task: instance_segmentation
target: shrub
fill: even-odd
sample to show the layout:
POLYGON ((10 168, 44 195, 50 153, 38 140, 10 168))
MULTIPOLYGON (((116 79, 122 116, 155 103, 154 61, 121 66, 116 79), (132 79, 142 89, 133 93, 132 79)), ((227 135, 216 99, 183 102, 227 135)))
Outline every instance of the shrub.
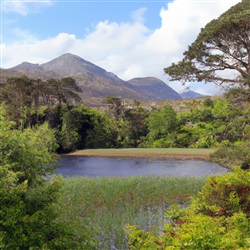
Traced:
POLYGON ((193 205, 196 211, 206 214, 210 216, 231 216, 235 213, 240 211, 244 213, 249 217, 250 213, 250 172, 241 170, 240 168, 235 168, 234 172, 230 172, 224 175, 219 175, 209 178, 206 183, 196 200, 194 200, 193 205))
POLYGON ((226 249, 250 249, 250 172, 241 170, 240 168, 235 168, 235 171, 222 175, 215 176, 208 178, 207 182, 198 196, 187 209, 180 209, 178 205, 173 205, 171 209, 166 212, 166 217, 168 221, 164 229, 161 233, 153 233, 142 230, 135 226, 127 226, 129 237, 129 241, 130 249, 195 249, 199 250, 226 249))

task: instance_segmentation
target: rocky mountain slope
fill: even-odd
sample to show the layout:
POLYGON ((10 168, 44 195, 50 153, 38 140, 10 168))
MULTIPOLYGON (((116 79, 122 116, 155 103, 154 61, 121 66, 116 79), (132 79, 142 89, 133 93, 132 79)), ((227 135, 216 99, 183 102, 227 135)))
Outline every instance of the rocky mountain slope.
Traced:
POLYGON ((136 99, 140 101, 176 100, 182 99, 182 97, 175 91, 162 81, 154 77, 136 78, 129 81, 125 81, 121 79, 114 74, 92 63, 87 61, 76 55, 67 53, 43 64, 33 64, 28 62, 24 62, 16 66, 9 69, 1 69, 1 83, 5 83, 8 76, 17 76, 26 75, 32 78, 37 78, 45 80, 50 78, 54 78, 58 79, 64 77, 70 76, 76 80, 78 84, 83 90, 82 97, 85 102, 94 103, 108 96, 114 96, 129 99, 136 99))
POLYGON ((139 91, 145 91, 147 96, 146 98, 154 100, 177 100, 181 99, 179 94, 171 88, 164 82, 157 78, 153 77, 145 77, 141 78, 135 78, 128 81, 131 84, 139 91))
POLYGON ((195 98, 204 97, 204 95, 198 93, 190 90, 180 93, 181 97, 184 99, 190 99, 195 98))

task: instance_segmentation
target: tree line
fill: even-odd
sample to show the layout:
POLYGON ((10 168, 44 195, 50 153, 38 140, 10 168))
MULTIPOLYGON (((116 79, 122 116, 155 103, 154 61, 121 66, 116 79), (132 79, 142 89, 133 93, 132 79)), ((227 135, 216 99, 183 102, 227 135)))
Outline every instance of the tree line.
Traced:
MULTIPOLYGON (((0 98, 9 120, 15 122, 15 128, 21 130, 38 126, 47 123, 49 127, 54 130, 56 141, 58 145, 57 152, 62 153, 89 148, 127 148, 142 147, 167 148, 171 147, 186 148, 221 148, 221 154, 230 147, 236 150, 240 149, 249 148, 250 128, 250 116, 249 103, 245 101, 237 104, 233 101, 231 93, 227 93, 223 98, 207 98, 203 100, 191 100, 183 107, 183 111, 176 112, 173 106, 167 104, 150 110, 142 108, 139 101, 134 101, 135 105, 131 107, 126 106, 123 99, 112 96, 105 98, 104 103, 108 104, 107 110, 102 112, 81 104, 79 93, 80 89, 72 78, 66 78, 59 80, 52 79, 44 81, 23 76, 9 78, 5 87, 0 90, 0 98)), ((244 156, 236 154, 234 159, 238 163, 249 162, 246 152, 244 156)), ((247 150, 239 150, 243 153, 247 150)))

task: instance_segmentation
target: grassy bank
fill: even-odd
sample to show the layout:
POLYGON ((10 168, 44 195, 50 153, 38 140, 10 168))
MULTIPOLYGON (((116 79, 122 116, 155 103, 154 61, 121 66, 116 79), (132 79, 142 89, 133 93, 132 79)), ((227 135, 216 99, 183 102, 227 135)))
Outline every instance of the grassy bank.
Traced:
POLYGON ((154 158, 152 157, 167 158, 178 158, 201 159, 209 159, 209 155, 213 152, 214 152, 214 149, 188 148, 127 148, 123 149, 89 149, 77 151, 69 154, 69 155, 84 156, 97 156, 128 157, 149 157, 154 158))
POLYGON ((59 207, 63 210, 64 214, 65 220, 75 225, 75 230, 88 232, 100 241, 99 242, 96 249, 127 249, 127 240, 124 228, 126 224, 136 225, 149 230, 159 230, 164 222, 164 212, 172 203, 186 204, 190 201, 190 197, 196 195, 201 189, 205 182, 205 177, 198 178, 190 177, 170 177, 141 176, 135 177, 116 178, 112 177, 94 178, 78 177, 65 179, 61 198, 59 202, 59 207))

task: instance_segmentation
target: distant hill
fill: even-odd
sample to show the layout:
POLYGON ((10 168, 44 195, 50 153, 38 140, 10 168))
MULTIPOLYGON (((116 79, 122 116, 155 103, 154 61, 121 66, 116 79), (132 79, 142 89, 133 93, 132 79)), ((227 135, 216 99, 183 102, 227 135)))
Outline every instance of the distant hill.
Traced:
POLYGON ((140 91, 145 91, 147 95, 146 99, 163 100, 178 100, 183 98, 175 91, 164 82, 157 78, 153 77, 144 77, 142 78, 134 78, 128 81, 130 84, 134 85, 137 90, 140 91))
POLYGON ((192 91, 188 90, 190 91, 186 91, 181 93, 180 94, 183 99, 189 99, 203 97, 205 96, 196 92, 192 91))
POLYGON ((129 81, 125 81, 121 79, 114 74, 92 63, 87 61, 76 55, 67 53, 43 64, 33 64, 28 62, 24 62, 16 66, 9 69, 1 69, 1 83, 4 84, 8 77, 26 75, 32 78, 38 78, 44 80, 51 78, 60 79, 60 78, 69 76, 75 79, 79 86, 82 88, 83 92, 81 96, 85 102, 94 103, 99 101, 108 96, 114 96, 129 99, 135 99, 141 101, 173 100, 183 99, 179 94, 162 81, 154 77, 136 78, 129 81))

